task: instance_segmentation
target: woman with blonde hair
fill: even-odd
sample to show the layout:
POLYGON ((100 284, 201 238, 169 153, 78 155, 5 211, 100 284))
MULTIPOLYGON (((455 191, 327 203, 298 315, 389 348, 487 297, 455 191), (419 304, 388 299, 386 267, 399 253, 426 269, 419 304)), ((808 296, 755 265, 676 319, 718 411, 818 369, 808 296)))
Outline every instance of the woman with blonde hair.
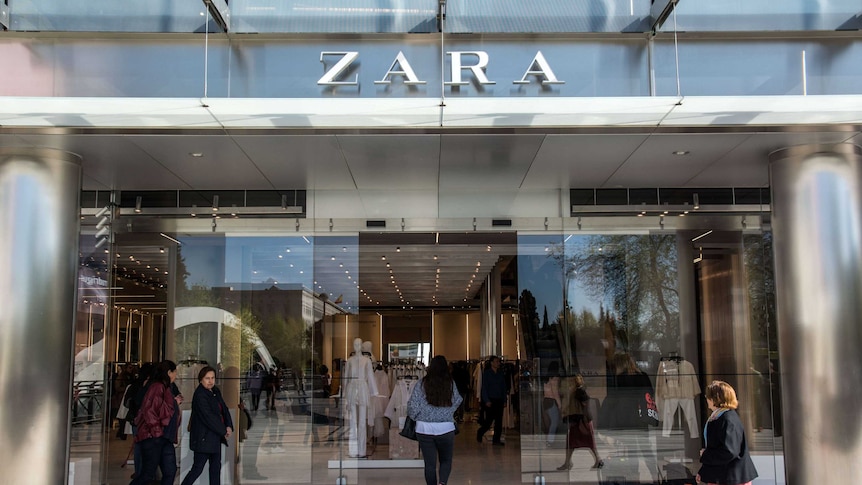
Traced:
POLYGON ((601 468, 605 464, 598 455, 592 422, 593 418, 589 406, 590 398, 586 391, 584 380, 581 374, 577 374, 570 379, 571 384, 563 405, 568 423, 566 443, 566 458, 564 464, 556 469, 561 470, 570 470, 573 465, 571 460, 574 450, 580 448, 588 448, 594 457, 594 463, 593 468, 601 468))
POLYGON ((697 481, 712 485, 749 485, 758 475, 749 454, 742 422, 736 411, 738 403, 735 391, 728 383, 716 380, 707 386, 705 394, 709 409, 713 411, 704 428, 705 448, 701 450, 701 460, 702 466, 697 476, 697 481))

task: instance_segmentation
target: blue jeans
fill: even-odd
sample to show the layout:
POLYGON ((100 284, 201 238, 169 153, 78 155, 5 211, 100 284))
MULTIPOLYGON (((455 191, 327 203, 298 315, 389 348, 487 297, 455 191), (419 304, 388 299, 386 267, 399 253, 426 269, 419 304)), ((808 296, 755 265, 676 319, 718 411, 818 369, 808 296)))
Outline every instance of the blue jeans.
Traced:
POLYGON ((161 468, 162 475, 161 485, 173 485, 177 469, 175 449, 172 442, 164 437, 145 439, 139 443, 142 457, 142 462, 141 471, 129 485, 146 485, 155 480, 157 468, 161 468))
POLYGON ((209 462, 209 481, 210 485, 220 485, 221 453, 208 453, 194 452, 194 459, 193 466, 180 485, 191 485, 201 474, 206 463, 209 462))
POLYGON ((424 471, 426 485, 431 485, 446 484, 451 472, 453 456, 455 431, 452 431, 442 435, 429 435, 417 433, 417 439, 425 462, 424 471), (438 479, 437 462, 439 457, 439 481, 438 479))

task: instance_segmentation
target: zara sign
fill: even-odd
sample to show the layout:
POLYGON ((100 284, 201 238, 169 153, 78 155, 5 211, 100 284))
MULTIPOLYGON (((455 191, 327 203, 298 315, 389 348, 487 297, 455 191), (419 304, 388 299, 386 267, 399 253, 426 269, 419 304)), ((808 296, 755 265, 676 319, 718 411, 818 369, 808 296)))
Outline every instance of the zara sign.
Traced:
MULTIPOLYGON (((480 86, 496 84, 496 81, 489 79, 486 71, 490 58, 487 51, 448 51, 445 55, 449 58, 450 78, 442 84, 449 86, 464 86, 471 83, 465 78, 465 72, 469 73, 480 86)), ((325 74, 316 82, 320 86, 336 87, 341 86, 359 86, 359 75, 354 73, 352 79, 349 73, 354 70, 359 58, 359 51, 321 51, 320 62, 324 64, 325 74)), ((400 77, 404 85, 411 86, 427 84, 426 80, 420 79, 403 52, 399 51, 395 58, 379 80, 375 80, 373 84, 384 85, 391 84, 393 78, 400 77)), ((537 51, 535 55, 529 63, 520 79, 512 80, 513 84, 529 84, 531 76, 544 85, 565 84, 565 81, 559 80, 541 51, 537 51)))

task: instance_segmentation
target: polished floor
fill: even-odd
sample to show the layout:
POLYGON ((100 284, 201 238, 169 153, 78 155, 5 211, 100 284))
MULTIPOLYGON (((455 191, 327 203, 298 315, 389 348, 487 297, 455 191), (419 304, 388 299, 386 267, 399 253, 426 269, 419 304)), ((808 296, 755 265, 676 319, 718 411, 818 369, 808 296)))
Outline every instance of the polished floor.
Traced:
MULTIPOLYGON (((334 425, 310 426, 308 416, 292 414, 286 402, 281 402, 275 411, 260 410, 253 414, 253 425, 240 449, 238 462, 224 464, 223 484, 300 484, 399 485, 424 483, 422 468, 397 469, 393 468, 366 469, 330 468, 331 464, 349 463, 347 444, 342 428, 334 425)), ((599 433, 597 441, 600 454, 609 464, 601 470, 593 469, 593 458, 586 449, 574 451, 572 470, 558 471, 557 467, 563 463, 565 453, 562 433, 549 447, 545 436, 523 435, 511 429, 504 432, 505 446, 493 446, 488 438, 481 444, 475 441, 476 423, 469 419, 457 437, 450 485, 544 483, 591 484, 613 483, 614 464, 623 465, 633 457, 620 454, 619 442, 628 438, 599 433)), ((126 464, 132 441, 116 439, 114 431, 106 436, 92 425, 73 427, 72 462, 79 464, 74 485, 85 484, 126 485, 130 479, 134 464, 126 464), (103 457, 99 452, 103 439, 108 452, 103 457)), ((766 452, 780 446, 781 438, 774 438, 769 430, 762 430, 751 437, 754 448, 764 450, 754 456, 761 477, 755 484, 783 484, 783 460, 779 464, 780 452, 766 452)), ((673 447, 683 439, 675 432, 670 440, 660 437, 660 431, 651 432, 656 470, 647 468, 648 460, 640 460, 636 467, 642 483, 662 483, 661 469, 685 455, 673 447)), ((369 462, 390 464, 388 444, 369 445, 369 462)), ((181 467, 183 476, 188 466, 187 459, 181 467)), ((694 469, 697 465, 688 461, 687 468, 694 469)))

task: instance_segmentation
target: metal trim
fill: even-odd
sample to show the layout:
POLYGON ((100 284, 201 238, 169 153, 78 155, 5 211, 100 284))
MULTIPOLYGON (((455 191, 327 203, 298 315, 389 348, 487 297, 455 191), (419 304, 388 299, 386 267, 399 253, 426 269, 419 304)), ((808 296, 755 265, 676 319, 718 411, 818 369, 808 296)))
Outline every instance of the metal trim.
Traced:
POLYGON ((699 209, 694 209, 692 205, 590 205, 586 206, 580 205, 571 205, 571 212, 572 216, 583 215, 631 215, 646 212, 645 216, 659 216, 667 212, 669 216, 675 216, 680 213, 686 212, 693 216, 699 214, 732 213, 755 213, 772 212, 769 204, 712 205, 701 204, 699 209))
POLYGON ((851 143, 842 143, 838 144, 817 144, 801 145, 779 149, 770 153, 768 157, 769 162, 771 163, 790 158, 795 158, 818 153, 838 153, 858 157, 862 156, 862 147, 851 143))
POLYGON ((10 21, 9 10, 9 6, 4 2, 0 2, 0 27, 5 29, 9 29, 11 24, 10 21))

